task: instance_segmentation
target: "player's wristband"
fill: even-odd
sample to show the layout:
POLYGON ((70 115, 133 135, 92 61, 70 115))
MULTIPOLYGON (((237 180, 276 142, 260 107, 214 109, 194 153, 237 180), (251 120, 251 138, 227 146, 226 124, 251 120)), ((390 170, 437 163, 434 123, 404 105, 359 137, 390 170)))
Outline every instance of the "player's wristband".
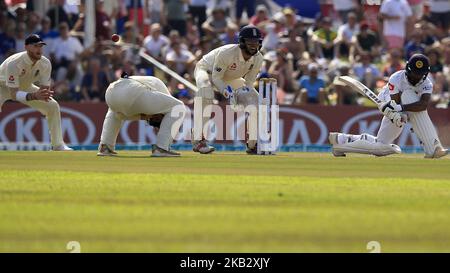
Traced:
POLYGON ((20 102, 26 102, 27 100, 27 98, 28 92, 22 91, 20 90, 16 92, 16 100, 20 102))

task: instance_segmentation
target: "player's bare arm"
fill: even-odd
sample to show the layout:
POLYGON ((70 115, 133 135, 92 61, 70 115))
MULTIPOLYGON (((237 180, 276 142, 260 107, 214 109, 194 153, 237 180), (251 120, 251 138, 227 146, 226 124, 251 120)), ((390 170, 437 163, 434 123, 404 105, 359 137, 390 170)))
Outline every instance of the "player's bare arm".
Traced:
POLYGON ((403 112, 404 111, 415 112, 419 112, 424 111, 427 109, 431 96, 431 94, 427 94, 429 93, 425 94, 422 94, 420 100, 416 102, 410 104, 402 105, 403 112))

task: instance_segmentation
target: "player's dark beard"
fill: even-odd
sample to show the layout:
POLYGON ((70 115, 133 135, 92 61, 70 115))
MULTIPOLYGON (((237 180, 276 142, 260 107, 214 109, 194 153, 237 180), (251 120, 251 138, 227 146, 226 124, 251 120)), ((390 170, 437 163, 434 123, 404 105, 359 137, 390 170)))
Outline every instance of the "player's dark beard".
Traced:
POLYGON ((248 46, 246 44, 245 49, 246 53, 249 55, 253 56, 257 54, 258 50, 254 50, 254 52, 251 52, 248 46))

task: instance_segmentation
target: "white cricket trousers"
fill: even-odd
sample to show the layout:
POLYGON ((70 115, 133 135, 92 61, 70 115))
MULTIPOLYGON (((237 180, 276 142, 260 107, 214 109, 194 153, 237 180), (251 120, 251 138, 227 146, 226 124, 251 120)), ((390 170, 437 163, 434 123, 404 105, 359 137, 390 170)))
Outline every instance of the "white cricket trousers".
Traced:
MULTIPOLYGON (((23 102, 23 104, 27 105, 32 108, 37 110, 45 116, 47 120, 51 140, 51 144, 53 147, 57 146, 64 145, 61 127, 61 119, 60 108, 58 102, 52 98, 48 102, 39 100, 35 100, 23 102)), ((9 88, 2 84, 0 87, 0 112, 2 104, 7 100, 12 100, 10 93, 9 88)), ((40 89, 36 86, 32 86, 27 90, 22 90, 31 93, 36 92, 40 89)))
POLYGON ((134 86, 128 81, 135 81, 131 79, 123 79, 109 86, 106 92, 105 98, 109 108, 104 121, 100 142, 115 147, 117 137, 124 120, 137 120, 141 114, 149 115, 164 114, 159 131, 158 130, 156 146, 168 150, 170 145, 180 128, 186 111, 183 102, 169 95, 167 88, 162 82, 158 86, 158 91, 151 90, 145 87, 134 86))

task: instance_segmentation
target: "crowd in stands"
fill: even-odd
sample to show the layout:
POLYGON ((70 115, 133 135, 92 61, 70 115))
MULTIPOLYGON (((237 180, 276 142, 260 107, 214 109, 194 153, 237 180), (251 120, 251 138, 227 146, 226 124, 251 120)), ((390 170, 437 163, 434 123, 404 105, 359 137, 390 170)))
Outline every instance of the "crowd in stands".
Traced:
MULTIPOLYGON (((24 51, 24 38, 31 33, 38 33, 47 44, 44 53, 53 63, 52 77, 57 101, 95 102, 104 100, 104 94, 109 83, 117 79, 124 71, 131 75, 154 75, 165 81, 173 95, 188 104, 192 102, 194 94, 176 80, 165 74, 140 57, 136 45, 142 48, 151 56, 194 83, 193 75, 196 62, 206 53, 224 44, 237 43, 239 30, 243 25, 252 24, 258 27, 264 35, 262 46, 265 61, 260 76, 276 78, 279 86, 278 99, 280 104, 295 104, 352 105, 365 104, 364 100, 337 79, 338 75, 351 75, 376 91, 382 88, 391 74, 403 68, 408 57, 415 53, 423 53, 429 56, 431 64, 431 77, 434 83, 433 106, 446 108, 449 104, 450 76, 450 0, 383 0, 378 15, 376 24, 367 21, 363 1, 353 0, 323 0, 319 2, 332 4, 335 16, 319 14, 314 18, 299 17, 298 11, 288 7, 273 11, 264 0, 137 0, 95 0, 95 43, 89 47, 84 46, 85 9, 83 0, 77 5, 70 5, 66 0, 53 0, 46 14, 39 14, 32 5, 8 7, 4 0, 0 0, 0 61, 17 52, 24 51), (117 33, 122 37, 118 43, 111 42, 112 33, 117 33)), ((217 100, 224 100, 217 94, 217 100)))

